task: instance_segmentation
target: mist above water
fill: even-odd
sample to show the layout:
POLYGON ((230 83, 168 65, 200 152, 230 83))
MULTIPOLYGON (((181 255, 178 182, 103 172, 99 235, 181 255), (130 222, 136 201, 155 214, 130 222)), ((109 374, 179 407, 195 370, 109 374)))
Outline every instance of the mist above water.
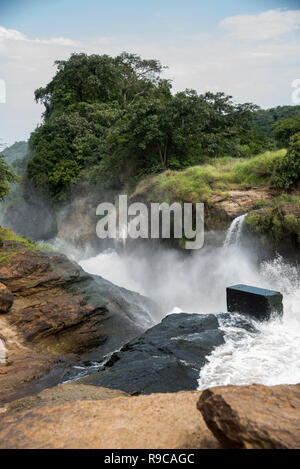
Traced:
MULTIPOLYGON (((248 283, 252 285, 261 286, 263 281, 256 264, 255 258, 237 247, 232 246, 227 248, 217 247, 204 248, 198 251, 184 255, 180 252, 160 249, 156 251, 144 249, 142 253, 124 253, 120 254, 112 250, 102 253, 97 256, 79 261, 80 265, 89 273, 100 275, 118 285, 133 290, 150 297, 160 304, 166 315, 176 307, 183 311, 205 313, 226 312, 226 287, 239 283, 248 283)), ((264 280, 264 287, 271 287, 271 282, 264 280)))
POLYGON ((122 287, 138 292, 151 298, 159 304, 165 315, 172 313, 186 312, 195 313, 213 313, 226 312, 226 287, 240 283, 280 291, 284 298, 284 318, 274 318, 267 322, 252 321, 256 333, 223 323, 219 318, 224 335, 225 344, 216 348, 208 358, 208 363, 202 368, 199 380, 199 389, 228 384, 240 385, 258 383, 269 385, 300 382, 300 277, 298 267, 289 264, 281 257, 259 264, 255 253, 245 249, 240 242, 244 217, 240 217, 234 221, 229 230, 223 247, 205 247, 198 251, 194 251, 184 255, 180 252, 159 247, 155 250, 146 247, 141 251, 126 251, 126 243, 122 243, 124 249, 121 253, 114 250, 109 250, 92 257, 85 251, 75 250, 69 245, 57 240, 54 245, 79 263, 89 273, 99 275, 122 287))
POLYGON ((216 313, 226 311, 226 286, 242 283, 281 291, 284 297, 284 314, 282 319, 275 318, 267 322, 252 322, 258 332, 252 332, 233 326, 220 324, 225 333, 225 345, 216 348, 208 359, 208 363, 202 370, 199 379, 199 389, 228 384, 240 385, 258 383, 269 385, 288 383, 292 384, 300 382, 300 278, 298 268, 287 263, 280 257, 258 265, 255 254, 247 251, 237 244, 218 248, 205 248, 185 257, 179 253, 167 250, 160 250, 156 252, 144 250, 143 255, 120 253, 108 251, 91 258, 79 261, 83 268, 90 273, 100 275, 123 287, 132 289, 150 297, 162 306, 165 313, 176 312, 216 313))

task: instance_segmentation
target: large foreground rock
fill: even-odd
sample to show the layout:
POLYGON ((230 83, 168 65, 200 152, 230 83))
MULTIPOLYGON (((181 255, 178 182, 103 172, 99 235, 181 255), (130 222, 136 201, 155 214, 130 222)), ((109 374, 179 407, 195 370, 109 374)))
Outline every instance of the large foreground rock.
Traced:
POLYGON ((285 449, 300 448, 300 384, 294 386, 284 385, 269 387, 258 385, 236 387, 232 386, 213 388, 203 392, 197 405, 208 427, 223 445, 228 448, 257 449, 285 449))
POLYGON ((106 400, 100 400, 68 402, 60 405, 32 408, 24 412, 9 413, 0 417, 0 448, 36 448, 131 449, 181 449, 218 448, 219 444, 206 426, 201 415, 196 408, 196 404, 201 392, 183 392, 175 394, 154 394, 149 396, 127 397, 122 397, 106 400))
POLYGON ((148 394, 158 392, 173 392, 197 389, 199 374, 201 369, 206 362, 207 356, 212 352, 214 348, 224 343, 223 333, 219 328, 219 323, 216 315, 192 314, 181 313, 167 316, 164 320, 124 346, 120 351, 113 354, 104 369, 80 381, 84 383, 118 389, 131 393, 139 393, 148 394))
POLYGON ((0 412, 1 416, 36 408, 62 405, 66 403, 78 401, 96 401, 129 396, 122 391, 80 384, 76 382, 71 382, 58 385, 52 388, 46 389, 39 393, 30 395, 5 404, 0 407, 0 412))
MULTIPOLYGON (((69 260, 63 255, 51 252, 25 251, 23 244, 5 241, 0 250, 1 257, 7 260, 0 267, 0 281, 14 294, 14 302, 8 314, 0 317, 1 340, 5 347, 5 363, 0 364, 0 401, 6 401, 16 397, 15 393, 31 381, 44 375, 55 367, 59 370, 60 380, 66 369, 76 358, 73 354, 82 354, 92 349, 99 360, 106 354, 112 352, 131 339, 153 325, 150 313, 156 311, 156 306, 147 298, 116 286, 100 277, 88 275, 76 263, 69 260)), ((48 381, 44 381, 41 387, 47 387, 57 383, 51 371, 48 381)))

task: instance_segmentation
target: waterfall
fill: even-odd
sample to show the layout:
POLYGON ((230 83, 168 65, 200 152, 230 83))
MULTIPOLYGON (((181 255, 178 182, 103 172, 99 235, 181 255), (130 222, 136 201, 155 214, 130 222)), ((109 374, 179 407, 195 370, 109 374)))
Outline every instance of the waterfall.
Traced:
POLYGON ((119 227, 117 231, 117 236, 115 241, 116 247, 120 242, 122 245, 124 250, 125 250, 127 241, 128 233, 128 228, 127 224, 119 227))
POLYGON ((226 237, 224 244, 224 247, 227 247, 231 245, 238 245, 239 243, 243 227, 244 222, 248 214, 244 214, 234 219, 229 228, 226 237))

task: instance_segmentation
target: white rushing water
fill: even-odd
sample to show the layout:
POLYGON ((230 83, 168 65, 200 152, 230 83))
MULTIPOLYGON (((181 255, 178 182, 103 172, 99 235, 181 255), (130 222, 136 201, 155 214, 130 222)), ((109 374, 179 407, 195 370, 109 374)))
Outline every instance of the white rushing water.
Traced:
POLYGON ((227 247, 231 245, 235 245, 235 246, 239 245, 242 233, 243 227, 244 222, 248 214, 244 214, 234 219, 229 229, 228 230, 224 244, 224 247, 227 247))
POLYGON ((260 274, 263 284, 281 291, 284 296, 284 314, 282 319, 276 319, 266 322, 253 322, 259 333, 252 333, 233 327, 223 326, 222 329, 225 333, 225 345, 218 347, 208 358, 208 362, 201 371, 199 382, 199 389, 205 389, 212 386, 225 385, 229 384, 240 385, 258 383, 267 385, 286 384, 295 384, 300 382, 300 289, 299 274, 295 267, 288 266, 281 258, 261 265, 260 274))
POLYGON ((217 348, 208 358, 208 362, 202 370, 199 379, 199 388, 203 389, 214 385, 260 383, 268 385, 300 382, 300 279, 299 270, 279 257, 272 261, 257 265, 255 254, 245 250, 239 243, 244 217, 234 221, 227 235, 227 240, 223 248, 205 248, 186 256, 170 250, 150 251, 144 250, 142 254, 126 253, 119 254, 115 251, 111 250, 80 261, 81 266, 89 273, 100 275, 116 284, 148 296, 162 306, 165 315, 171 312, 214 313, 226 311, 226 287, 241 283, 281 291, 284 297, 284 318, 254 324, 258 332, 255 333, 223 324, 221 326, 225 333, 225 344, 217 348))

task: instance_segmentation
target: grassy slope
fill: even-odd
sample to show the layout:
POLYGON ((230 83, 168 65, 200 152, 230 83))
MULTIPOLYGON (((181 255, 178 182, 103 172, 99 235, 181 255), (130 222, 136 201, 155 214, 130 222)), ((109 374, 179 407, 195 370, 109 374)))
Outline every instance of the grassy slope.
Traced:
POLYGON ((268 152, 249 159, 221 158, 213 160, 208 164, 200 166, 194 166, 182 171, 175 171, 169 170, 157 175, 143 179, 137 186, 135 191, 135 195, 143 195, 148 201, 155 200, 164 201, 170 203, 175 201, 192 202, 207 202, 216 194, 224 195, 231 190, 239 190, 255 188, 269 188, 274 166, 286 155, 286 149, 274 152, 268 152))
MULTIPOLYGON (((143 179, 137 186, 133 196, 150 202, 155 201, 166 202, 170 204, 174 202, 213 202, 216 195, 230 198, 230 190, 245 190, 258 188, 266 190, 270 189, 272 175, 275 165, 286 155, 286 150, 279 151, 269 152, 247 159, 222 158, 213 160, 209 164, 191 167, 182 171, 166 171, 158 175, 143 179)), ((300 196, 299 192, 289 193, 271 190, 271 201, 259 200, 247 218, 247 226, 265 240, 271 239, 275 245, 282 241, 287 234, 297 242, 300 243, 300 223, 299 216, 300 196), (293 213, 285 214, 280 208, 284 205, 291 207, 291 212, 295 211, 296 217, 293 213), (265 210, 257 212, 260 208, 265 210)))
POLYGON ((4 265, 14 254, 21 251, 30 250, 32 251, 37 250, 51 250, 51 248, 45 245, 39 246, 35 241, 21 237, 15 234, 15 233, 8 229, 0 226, 0 241, 4 242, 4 246, 0 246, 0 266, 4 265))

